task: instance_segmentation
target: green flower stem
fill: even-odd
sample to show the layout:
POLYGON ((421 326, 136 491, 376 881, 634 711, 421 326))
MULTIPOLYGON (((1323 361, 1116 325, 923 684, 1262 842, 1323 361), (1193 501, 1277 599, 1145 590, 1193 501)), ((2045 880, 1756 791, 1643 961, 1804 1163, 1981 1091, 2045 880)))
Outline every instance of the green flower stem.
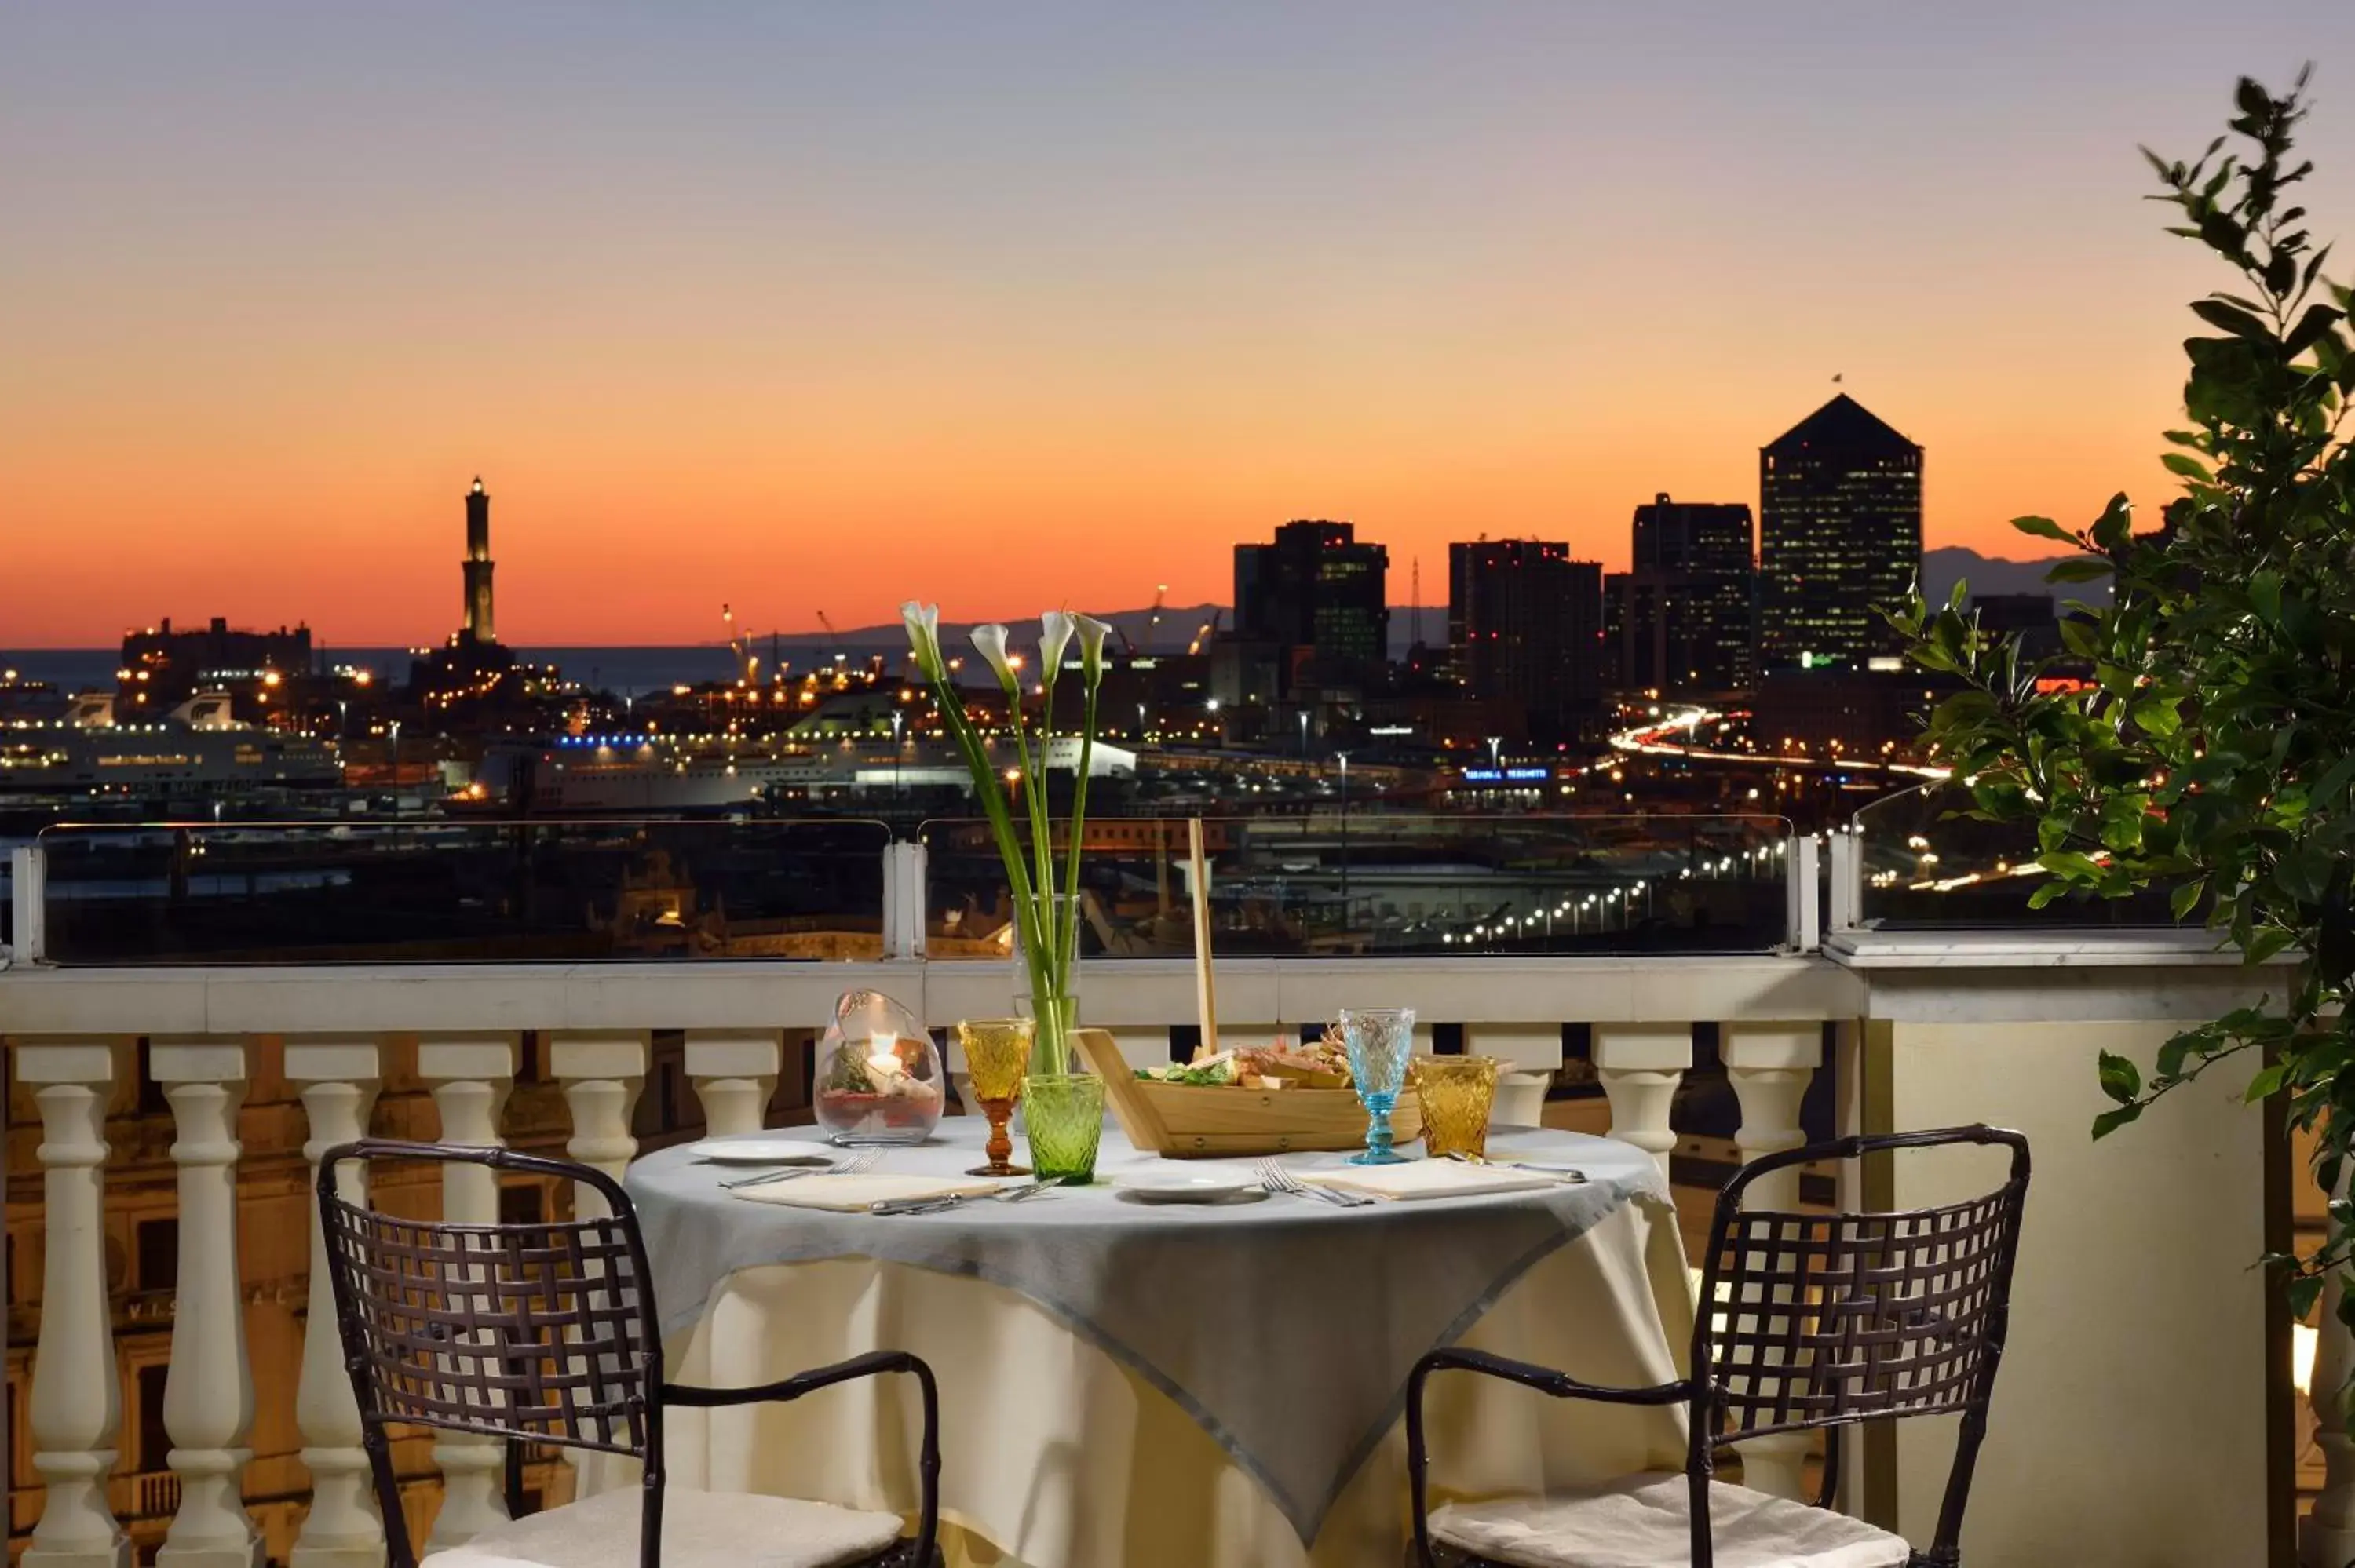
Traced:
MULTIPOLYGON (((1090 680, 1086 685, 1081 747, 1064 876, 1065 901, 1063 917, 1075 926, 1079 918, 1078 879, 1092 768, 1092 754, 1096 725, 1099 680, 1090 680)), ((1070 945, 1057 947, 1058 953, 1076 953, 1076 931, 1062 934, 1070 945)))

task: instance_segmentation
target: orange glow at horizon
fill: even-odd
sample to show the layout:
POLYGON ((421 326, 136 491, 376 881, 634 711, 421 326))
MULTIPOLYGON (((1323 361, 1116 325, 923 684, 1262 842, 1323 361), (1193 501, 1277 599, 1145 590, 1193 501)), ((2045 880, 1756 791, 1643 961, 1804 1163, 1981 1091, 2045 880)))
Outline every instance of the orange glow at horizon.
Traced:
MULTIPOLYGON (((566 15, 282 9, 244 0, 122 16, 96 1, 28 13, 0 61, 0 141, 41 151, 0 171, 15 244, 0 249, 0 650, 111 646, 128 624, 309 625, 329 648, 436 644, 460 623, 464 490, 478 472, 490 493, 499 636, 516 647, 723 641, 722 602, 752 635, 888 623, 911 597, 958 620, 1231 599, 1231 548, 1298 516, 1346 519, 1391 552, 1390 601, 1444 602, 1447 544, 1483 535, 1567 539, 1577 556, 1625 567, 1632 509, 1656 495, 1757 505, 1757 449, 1843 389, 1925 448, 1925 538, 2014 559, 2048 553, 2005 522, 2027 512, 2086 522, 2120 489, 2151 514, 2178 487, 2157 461, 2178 411, 2185 301, 2228 283, 2161 225, 2135 143, 2195 152, 2222 122, 2233 71, 2315 58, 2355 70, 2355 6, 2291 6, 2261 19, 2189 10, 2164 26, 2051 8, 2002 19, 1897 6, 1799 23, 1760 7, 1504 7, 1473 16, 1377 3, 1205 12, 1145 7, 824 7, 566 15)), ((2355 86, 2326 69, 2304 141, 2321 169, 2303 199, 2355 256, 2355 86)))

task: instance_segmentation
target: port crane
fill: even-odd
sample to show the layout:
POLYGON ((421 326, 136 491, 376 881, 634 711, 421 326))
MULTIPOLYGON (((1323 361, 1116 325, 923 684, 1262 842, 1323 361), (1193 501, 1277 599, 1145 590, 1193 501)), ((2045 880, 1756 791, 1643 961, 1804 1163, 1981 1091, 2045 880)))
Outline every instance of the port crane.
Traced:
POLYGON ((1189 655, 1199 654, 1215 637, 1224 612, 1224 606, 1215 609, 1209 620, 1201 625, 1188 650, 1189 655))

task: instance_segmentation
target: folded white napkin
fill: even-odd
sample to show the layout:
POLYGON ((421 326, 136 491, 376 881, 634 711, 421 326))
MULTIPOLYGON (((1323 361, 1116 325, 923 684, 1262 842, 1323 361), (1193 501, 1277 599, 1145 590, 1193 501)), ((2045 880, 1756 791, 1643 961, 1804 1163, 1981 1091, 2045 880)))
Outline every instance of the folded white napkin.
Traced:
POLYGON ((996 1191, 1001 1183, 990 1179, 884 1173, 818 1174, 733 1190, 732 1196, 755 1202, 839 1212, 865 1212, 878 1202, 921 1200, 996 1191))
POLYGON ((1539 1189, 1561 1184, 1559 1177, 1509 1167, 1464 1163, 1453 1160, 1426 1159, 1393 1165, 1339 1168, 1297 1173, 1302 1181, 1391 1201, 1409 1201, 1539 1189))

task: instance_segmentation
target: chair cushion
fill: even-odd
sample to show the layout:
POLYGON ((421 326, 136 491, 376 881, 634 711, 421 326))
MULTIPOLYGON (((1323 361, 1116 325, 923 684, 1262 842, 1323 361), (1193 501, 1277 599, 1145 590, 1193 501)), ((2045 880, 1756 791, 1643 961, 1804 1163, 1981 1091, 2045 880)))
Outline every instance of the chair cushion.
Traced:
MULTIPOLYGON (((1520 1568, 1657 1568, 1690 1561, 1688 1478, 1680 1473, 1635 1475, 1593 1490, 1444 1506, 1431 1517, 1433 1540, 1460 1551, 1520 1568)), ((1911 1554, 1906 1541, 1860 1520, 1730 1484, 1710 1483, 1713 1557, 1716 1568, 1902 1568, 1911 1554)))
MULTIPOLYGON (((889 1546, 900 1534, 900 1521, 895 1515, 852 1510, 821 1503, 752 1494, 715 1493, 670 1485, 665 1488, 661 1568, 837 1568, 860 1562, 889 1546)), ((642 1488, 630 1485, 486 1530, 460 1546, 426 1556, 420 1568, 639 1568, 642 1488)))

